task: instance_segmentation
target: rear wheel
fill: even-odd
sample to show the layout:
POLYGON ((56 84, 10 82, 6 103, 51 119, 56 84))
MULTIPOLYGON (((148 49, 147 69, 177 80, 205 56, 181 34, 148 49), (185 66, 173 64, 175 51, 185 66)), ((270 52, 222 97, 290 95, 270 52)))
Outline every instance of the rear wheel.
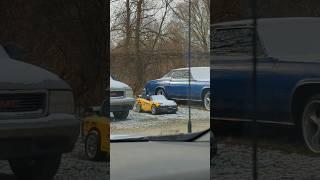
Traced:
POLYGON ((116 120, 124 120, 128 117, 129 113, 129 110, 125 111, 117 112, 113 112, 114 116, 116 120))
POLYGON ((204 106, 206 110, 210 110, 210 91, 207 91, 204 96, 203 101, 204 106))
POLYGON ((50 155, 32 158, 19 159, 15 159, 9 160, 9 163, 11 168, 13 172, 19 180, 49 180, 53 178, 57 172, 58 169, 60 165, 61 159, 61 154, 52 154, 54 155, 50 155))
POLYGON ((303 137, 306 144, 309 150, 315 153, 320 153, 320 94, 316 96, 312 97, 307 103, 304 109, 304 111, 302 117, 302 122, 301 124, 303 137))

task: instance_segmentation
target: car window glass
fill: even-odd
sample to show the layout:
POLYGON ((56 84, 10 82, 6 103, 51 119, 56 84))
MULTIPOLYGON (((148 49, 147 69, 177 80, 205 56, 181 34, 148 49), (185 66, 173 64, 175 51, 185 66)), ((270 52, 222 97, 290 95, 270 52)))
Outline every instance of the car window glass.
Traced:
POLYGON ((170 71, 170 72, 166 74, 161 78, 170 78, 172 76, 173 72, 174 71, 170 71))
MULTIPOLYGON (((212 49, 213 55, 224 56, 248 56, 248 57, 252 56, 252 34, 253 36, 252 28, 233 28, 219 29, 214 30, 213 33, 212 49)), ((263 56, 264 54, 263 48, 258 38, 257 43, 257 56, 263 56)))
POLYGON ((178 71, 174 71, 172 75, 172 78, 175 79, 186 79, 189 77, 185 76, 185 72, 182 70, 176 70, 178 71))
POLYGON ((227 55, 225 54, 231 55, 235 54, 236 55, 243 55, 250 56, 251 54, 252 46, 251 48, 251 43, 252 31, 248 28, 235 28, 231 29, 217 29, 214 33, 213 46, 213 50, 215 54, 219 54, 227 55))

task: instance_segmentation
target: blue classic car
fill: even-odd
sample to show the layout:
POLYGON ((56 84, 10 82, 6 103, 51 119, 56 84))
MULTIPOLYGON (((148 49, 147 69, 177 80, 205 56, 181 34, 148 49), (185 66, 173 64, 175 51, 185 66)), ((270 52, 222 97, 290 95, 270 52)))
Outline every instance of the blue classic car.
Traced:
MULTIPOLYGON (((152 95, 156 94, 157 95, 164 95, 169 99, 184 100, 188 100, 189 88, 189 68, 181 68, 179 69, 174 69, 172 70, 161 78, 156 80, 151 80, 146 83, 145 88, 147 94, 152 95)), ((208 110, 210 110, 210 67, 191 67, 191 90, 190 101, 198 101, 203 102, 204 107, 208 110)))
POLYGON ((255 117, 258 122, 267 123, 274 123, 290 125, 295 125, 297 128, 297 133, 300 133, 304 139, 307 147, 313 152, 320 153, 320 33, 320 18, 274 18, 270 19, 257 19, 257 46, 256 105, 254 108, 252 81, 253 74, 252 47, 253 28, 251 20, 245 20, 234 22, 219 23, 212 26, 211 47, 211 81, 214 82, 214 108, 213 119, 219 121, 223 120, 236 121, 251 121, 255 117))

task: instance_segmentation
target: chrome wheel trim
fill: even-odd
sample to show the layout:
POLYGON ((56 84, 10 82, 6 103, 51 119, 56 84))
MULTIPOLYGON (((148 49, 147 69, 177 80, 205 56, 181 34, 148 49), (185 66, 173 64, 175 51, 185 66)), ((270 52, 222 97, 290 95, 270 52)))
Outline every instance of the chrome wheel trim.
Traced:
POLYGON ((154 106, 152 106, 151 110, 152 114, 156 114, 156 107, 154 106))
POLYGON ((206 110, 210 110, 210 92, 207 92, 205 95, 204 100, 203 98, 205 108, 206 110))
POLYGON ((303 136, 306 144, 311 151, 315 153, 320 153, 320 101, 318 100, 314 100, 309 103, 306 107, 303 116, 302 124, 303 136))

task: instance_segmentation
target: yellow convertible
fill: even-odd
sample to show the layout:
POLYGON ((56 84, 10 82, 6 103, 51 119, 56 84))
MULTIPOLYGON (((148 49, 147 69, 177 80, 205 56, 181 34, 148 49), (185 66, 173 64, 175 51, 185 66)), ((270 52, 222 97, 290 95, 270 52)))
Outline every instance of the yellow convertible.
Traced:
POLYGON ((134 105, 134 110, 138 112, 150 112, 154 115, 161 113, 176 113, 177 109, 177 105, 174 101, 166 99, 166 97, 162 95, 150 95, 152 96, 146 95, 140 95, 136 100, 135 107, 134 105))
POLYGON ((110 146, 109 140, 110 132, 109 130, 110 126, 110 122, 108 117, 95 114, 91 114, 85 118, 83 122, 83 135, 85 142, 85 153, 89 160, 109 160, 110 146))

